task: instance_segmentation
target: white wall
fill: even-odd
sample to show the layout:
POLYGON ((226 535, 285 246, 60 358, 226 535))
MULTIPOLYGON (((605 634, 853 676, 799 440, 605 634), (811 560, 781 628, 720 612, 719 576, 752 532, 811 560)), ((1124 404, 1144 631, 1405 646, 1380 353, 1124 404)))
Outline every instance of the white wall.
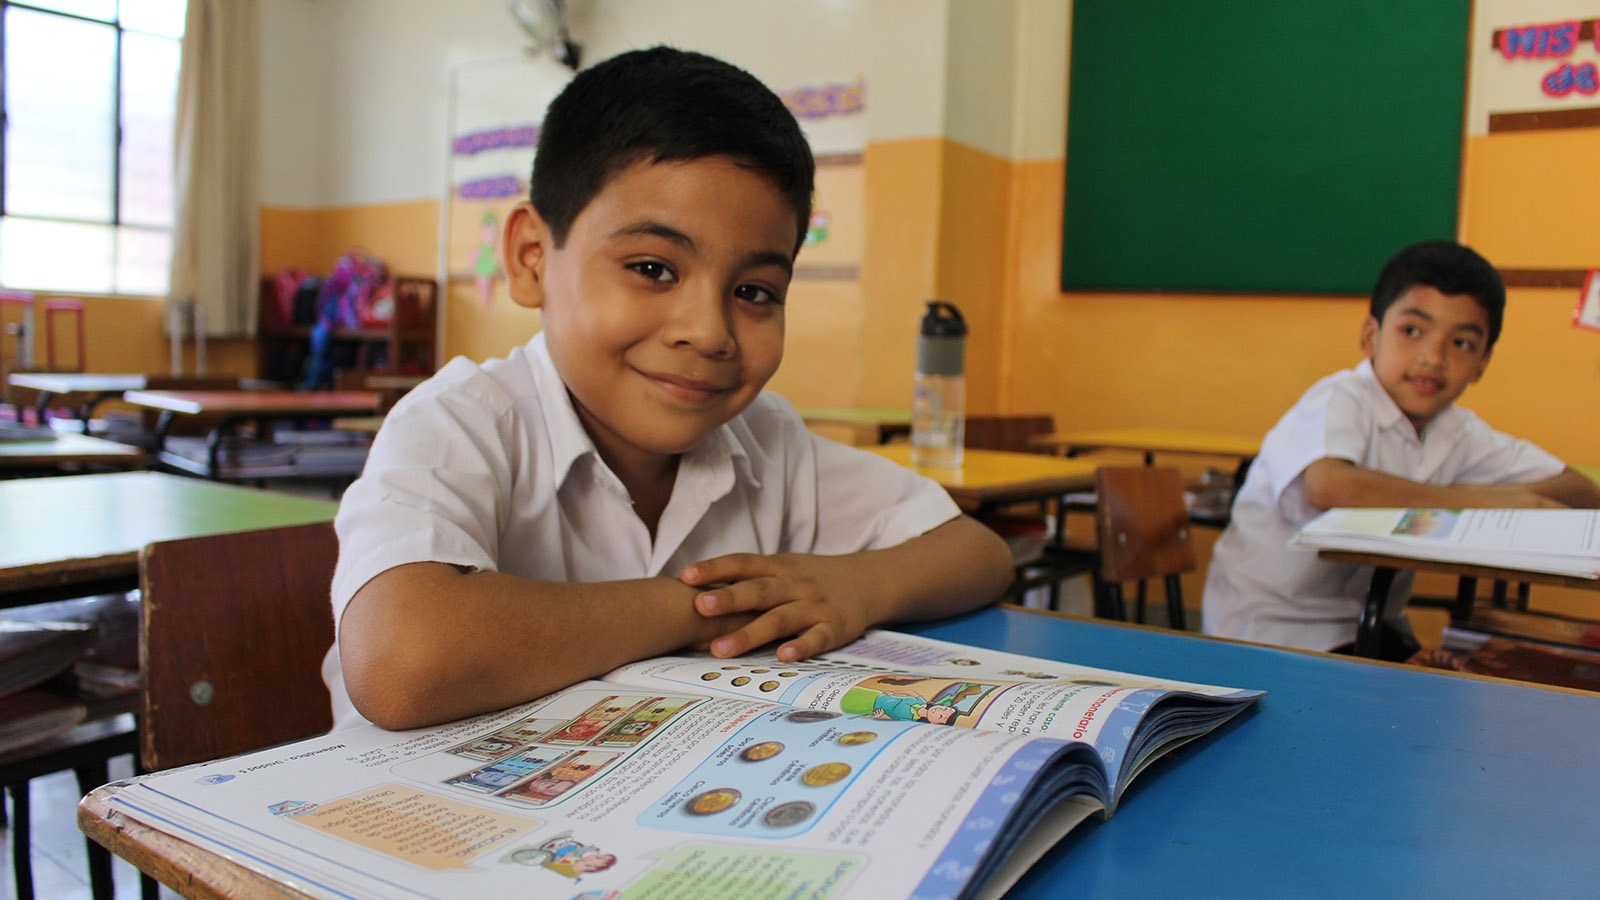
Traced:
MULTIPOLYGON (((446 160, 446 101, 451 68, 519 53, 527 41, 502 0, 261 0, 263 124, 263 202, 269 206, 314 207, 365 205, 438 198, 441 194, 446 160)), ((569 23, 587 64, 630 48, 662 43, 707 52, 746 68, 776 90, 850 83, 869 74, 867 12, 881 3, 919 21, 927 7, 944 8, 921 0, 876 0, 871 4, 841 0, 569 0, 569 23)), ((858 116, 804 122, 818 153, 859 151, 866 139, 867 121, 858 116)), ((873 87, 869 80, 867 107, 873 109, 873 87)), ((920 70, 896 64, 895 72, 920 70)))

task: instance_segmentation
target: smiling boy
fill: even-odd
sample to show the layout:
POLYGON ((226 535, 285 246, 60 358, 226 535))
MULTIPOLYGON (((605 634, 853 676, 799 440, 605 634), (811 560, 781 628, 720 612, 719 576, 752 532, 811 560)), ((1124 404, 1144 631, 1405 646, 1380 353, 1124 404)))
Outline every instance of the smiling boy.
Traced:
MULTIPOLYGON (((1471 249, 1449 242, 1428 242, 1405 247, 1382 269, 1360 335, 1363 363, 1317 382, 1263 439, 1262 448, 1238 493, 1229 526, 1216 545, 1203 598, 1205 633, 1313 650, 1350 650, 1372 567, 1321 560, 1313 553, 1286 548, 1299 528, 1325 509, 1336 507, 1419 507, 1426 508, 1600 506, 1600 487, 1533 444, 1497 432, 1454 401, 1485 372, 1501 328, 1505 301, 1504 285, 1496 269, 1471 249)), ((1402 660, 1417 648, 1401 601, 1389 603, 1380 654, 1402 660)), ((1409 598, 1411 572, 1397 577, 1390 597, 1409 598)))
POLYGON ((390 411, 361 478, 347 490, 336 521, 341 553, 331 592, 338 637, 324 664, 338 728, 366 719, 391 729, 418 727, 523 702, 634 660, 696 645, 730 657, 776 641, 778 657, 794 661, 841 646, 875 623, 950 615, 994 600, 1010 578, 1010 555, 998 537, 958 511, 938 485, 872 454, 814 437, 787 402, 762 390, 782 360, 785 298, 810 212, 813 163, 799 126, 773 93, 743 71, 700 54, 657 48, 623 54, 578 74, 547 110, 529 199, 507 217, 500 249, 512 299, 543 314, 543 332, 501 361, 454 360, 390 411))

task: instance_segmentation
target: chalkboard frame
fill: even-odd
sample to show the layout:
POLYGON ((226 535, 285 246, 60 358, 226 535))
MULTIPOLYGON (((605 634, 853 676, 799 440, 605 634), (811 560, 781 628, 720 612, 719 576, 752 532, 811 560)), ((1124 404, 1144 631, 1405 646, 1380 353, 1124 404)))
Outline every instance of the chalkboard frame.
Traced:
POLYGON ((1461 0, 1222 0, 1174 3, 1170 0, 1075 0, 1072 21, 1061 279, 1062 291, 1227 292, 1294 294, 1366 294, 1384 260, 1405 243, 1457 236, 1471 6, 1461 0))

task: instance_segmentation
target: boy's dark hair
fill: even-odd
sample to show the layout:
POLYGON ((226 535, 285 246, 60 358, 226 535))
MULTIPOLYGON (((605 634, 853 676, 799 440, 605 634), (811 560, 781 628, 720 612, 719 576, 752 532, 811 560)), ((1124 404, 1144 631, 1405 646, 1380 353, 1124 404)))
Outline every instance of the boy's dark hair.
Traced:
POLYGON ((688 161, 716 155, 728 156, 766 176, 784 195, 795 212, 798 229, 796 253, 809 227, 815 161, 796 120, 772 91, 744 70, 703 54, 664 47, 625 52, 578 73, 550 104, 541 130, 531 181, 530 200, 550 229, 557 247, 562 246, 576 217, 617 172, 637 162, 688 161))
POLYGON ((1506 295, 1502 277, 1492 264, 1470 248, 1450 241, 1431 241, 1411 244, 1400 251, 1383 267, 1371 296, 1370 314, 1380 322, 1391 305, 1410 288, 1419 284, 1431 287, 1447 295, 1471 295, 1487 313, 1489 322, 1487 347, 1493 347, 1501 331, 1506 295))

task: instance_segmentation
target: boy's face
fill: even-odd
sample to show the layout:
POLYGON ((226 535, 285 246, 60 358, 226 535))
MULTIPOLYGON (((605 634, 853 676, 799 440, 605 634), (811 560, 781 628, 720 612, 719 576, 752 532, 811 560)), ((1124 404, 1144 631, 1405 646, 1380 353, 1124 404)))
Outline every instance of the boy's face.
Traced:
POLYGON ((1405 291, 1387 310, 1381 322, 1368 315, 1362 327, 1361 347, 1371 360, 1379 382, 1411 422, 1419 434, 1436 415, 1451 405, 1469 385, 1481 378, 1490 359, 1488 313, 1471 295, 1446 295, 1429 286, 1415 285, 1405 291))
POLYGON ((744 410, 760 392, 781 362, 784 332, 783 301, 790 281, 797 228, 794 213, 779 190, 765 177, 720 156, 689 161, 635 164, 615 174, 575 219, 563 247, 556 248, 536 210, 524 203, 508 222, 505 247, 513 296, 522 305, 542 308, 548 349, 598 450, 614 469, 636 470, 682 452, 744 410))

